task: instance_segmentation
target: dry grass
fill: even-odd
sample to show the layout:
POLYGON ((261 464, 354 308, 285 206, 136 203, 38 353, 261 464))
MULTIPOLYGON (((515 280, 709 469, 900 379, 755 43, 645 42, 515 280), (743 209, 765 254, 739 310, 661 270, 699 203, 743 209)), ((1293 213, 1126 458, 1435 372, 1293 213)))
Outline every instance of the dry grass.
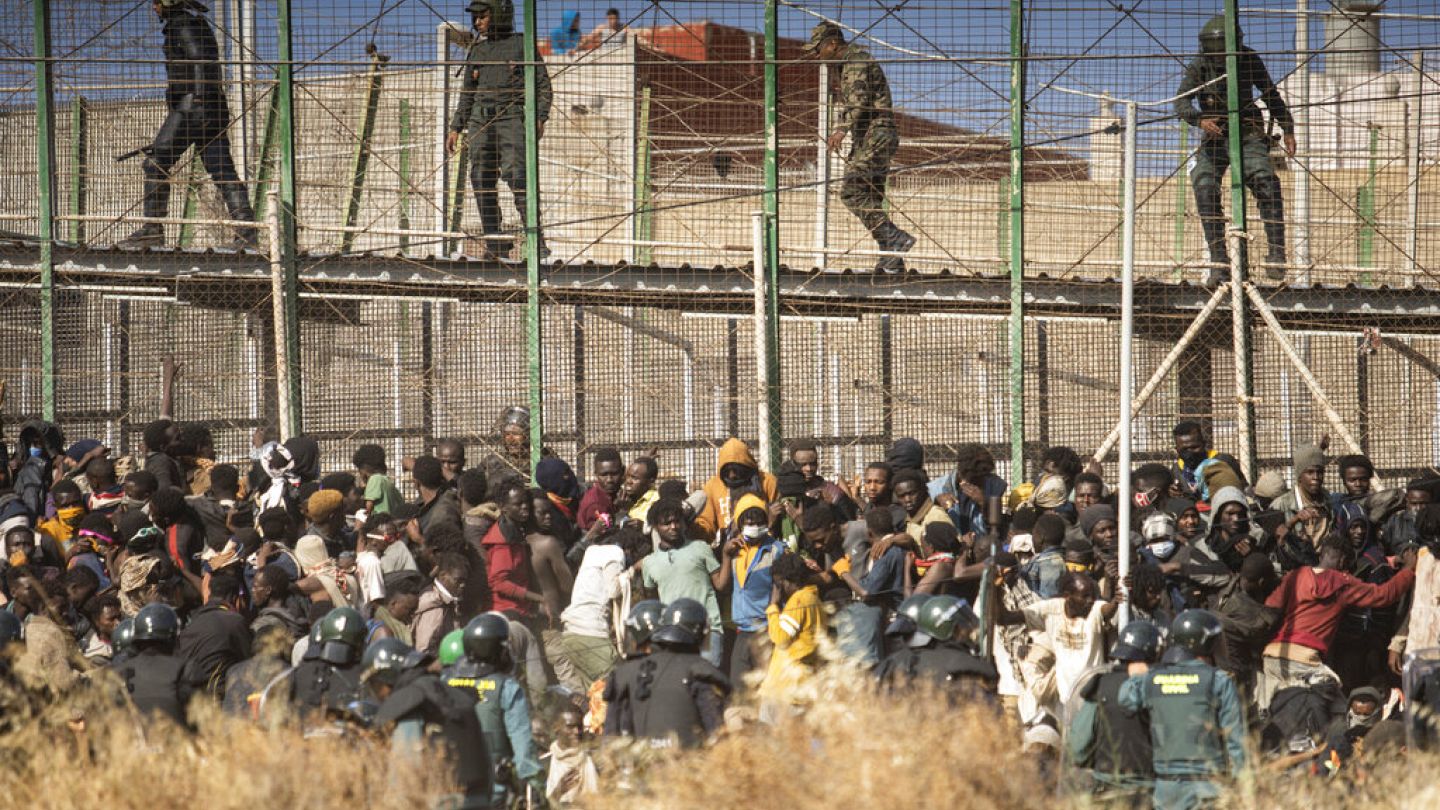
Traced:
MULTIPOLYGON (((947 709, 942 698, 929 693, 893 697, 876 694, 869 679, 834 666, 815 682, 806 710, 771 727, 754 721, 754 705, 737 705, 731 727, 712 745, 700 751, 659 753, 644 747, 609 745, 599 754, 603 792, 583 805, 592 810, 667 810, 855 808, 1084 808, 1084 798, 1057 799, 1053 774, 1020 750, 1018 729, 993 711, 975 706, 947 709)), ((196 713, 197 734, 164 727, 140 728, 129 714, 92 692, 51 707, 0 740, 0 806, 23 808, 103 807, 107 810, 160 810, 164 808, 307 808, 427 808, 448 789, 442 768, 391 767, 385 742, 362 736, 305 738, 291 729, 267 730, 205 708, 196 713), (70 724, 80 714, 85 718, 84 735, 77 735, 70 724)), ((1262 771, 1230 793, 1225 806, 1250 810, 1277 808, 1440 808, 1440 756, 1386 753, 1334 780, 1262 771)))

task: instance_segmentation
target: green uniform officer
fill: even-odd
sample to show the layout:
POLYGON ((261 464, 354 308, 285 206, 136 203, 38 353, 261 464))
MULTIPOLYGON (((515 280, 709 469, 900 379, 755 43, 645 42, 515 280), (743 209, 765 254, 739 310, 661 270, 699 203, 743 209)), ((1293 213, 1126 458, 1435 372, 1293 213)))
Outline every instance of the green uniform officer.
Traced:
MULTIPOLYGON (((1217 284, 1229 262, 1225 241, 1225 222, 1221 204, 1220 179, 1230 165, 1226 68, 1225 17, 1216 15, 1202 29, 1199 36, 1202 53, 1187 66, 1175 104, 1175 113, 1183 121, 1202 130, 1202 139, 1192 158, 1189 172, 1212 264, 1221 266, 1212 269, 1207 283, 1217 284)), ((1268 242, 1266 273, 1272 278, 1283 279, 1286 260, 1284 213, 1281 186, 1270 159, 1270 143, 1262 113, 1251 91, 1258 92, 1274 123, 1282 128, 1287 155, 1295 155, 1294 121, 1258 53, 1240 44, 1237 53, 1244 182, 1256 199, 1268 242)))
POLYGON ((493 785, 492 801, 495 807, 507 807, 513 793, 521 793, 524 789, 515 780, 529 785, 537 795, 544 795, 545 773, 539 760, 531 730, 531 715, 523 687, 510 675, 513 665, 508 646, 509 625, 504 615, 492 612, 482 614, 471 620, 463 630, 461 642, 465 656, 446 669, 442 676, 447 684, 473 694, 477 700, 474 710, 494 765, 498 769, 493 785))
MULTIPOLYGON (((915 237, 896 226, 884 209, 885 188, 891 161, 898 149, 899 143, 888 82, 880 65, 868 51, 853 43, 846 43, 841 28, 833 22, 823 21, 815 26, 804 51, 825 61, 840 64, 838 126, 830 135, 827 144, 831 152, 838 151, 847 133, 852 137, 840 194, 841 200, 872 235, 881 251, 892 253, 907 253, 915 243, 915 237)), ((877 270, 893 273, 901 272, 906 268, 900 256, 885 256, 877 265, 877 270)))
POLYGON ((1209 611, 1190 609, 1181 613, 1172 623, 1167 664, 1131 678, 1121 686, 1118 697, 1121 707, 1132 714, 1148 713, 1155 775, 1153 802, 1156 810, 1190 810, 1217 805, 1222 791, 1218 779, 1238 776, 1247 764, 1244 743, 1245 720, 1238 690, 1229 675, 1213 666, 1212 651, 1223 633, 1219 618, 1209 611))
MULTIPOLYGON (((527 200, 526 195, 524 109, 524 58, 522 38, 514 34, 514 9, 512 0, 472 0, 467 7, 475 34, 467 52, 459 100, 450 122, 450 131, 446 143, 447 152, 455 151, 462 133, 468 132, 467 143, 471 186, 477 200, 486 247, 486 258, 507 257, 511 246, 506 240, 492 238, 501 233, 503 223, 496 182, 502 177, 511 190, 521 223, 526 221, 527 200)), ((548 74, 542 59, 536 70, 536 139, 541 137, 550 113, 552 92, 548 74)), ((550 255, 537 232, 540 258, 550 255)))

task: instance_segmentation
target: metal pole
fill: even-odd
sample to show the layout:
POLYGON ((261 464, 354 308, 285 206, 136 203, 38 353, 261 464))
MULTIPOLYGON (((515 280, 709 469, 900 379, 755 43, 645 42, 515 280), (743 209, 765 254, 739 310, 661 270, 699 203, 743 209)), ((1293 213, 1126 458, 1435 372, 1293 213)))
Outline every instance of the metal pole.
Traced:
POLYGON ((1245 291, 1269 329, 1277 345, 1294 366, 1311 393, 1326 419, 1352 454, 1363 454, 1362 448, 1348 429, 1320 384, 1286 336, 1281 326, 1257 288, 1252 284, 1246 284, 1245 291))
MULTIPOLYGON (((1406 158, 1407 166, 1407 201, 1408 215, 1406 249, 1407 286, 1413 286, 1418 270, 1419 197, 1421 144, 1424 136, 1423 95, 1419 90, 1425 80, 1424 63, 1424 50, 1415 54, 1416 91, 1413 106, 1413 117, 1414 127, 1412 132, 1408 121, 1406 128, 1409 145, 1406 158)), ((1407 103, 1407 111, 1412 106, 1407 103)))
MULTIPOLYGON (((1374 267, 1374 253, 1376 230, 1376 195, 1378 168, 1377 161, 1379 126, 1373 122, 1367 122, 1368 136, 1368 157, 1366 181, 1357 191, 1357 206, 1360 222, 1360 230, 1356 245, 1356 266, 1367 269, 1374 267)), ((1373 275, 1369 273, 1361 273, 1359 279, 1362 284, 1373 283, 1373 275)))
MULTIPOLYGON (((1298 88, 1298 98, 1292 107, 1297 137, 1297 155, 1306 160, 1310 160, 1310 88, 1309 19, 1308 0, 1297 0, 1295 41, 1296 59, 1295 77, 1298 88)), ((1311 258, 1310 233, 1311 203, 1310 172, 1305 167, 1292 169, 1295 205, 1293 229, 1294 260, 1298 268, 1296 283, 1307 286, 1310 279, 1311 258)))
MULTIPOLYGON (((766 353, 769 345, 767 337, 768 320, 766 316, 767 300, 765 277, 763 269, 765 254, 765 216, 763 212, 754 212, 752 216, 752 252, 754 267, 753 281, 754 337, 755 362, 758 390, 764 392, 768 382, 766 353)), ((768 404, 763 396, 757 403, 757 456, 760 464, 773 470, 771 435, 766 425, 769 415, 768 404)))
POLYGON ((284 442, 294 435, 293 426, 292 402, 286 394, 292 388, 291 371, 285 337, 289 331, 287 320, 288 314, 285 302, 285 268, 284 264, 277 189, 269 192, 271 198, 267 220, 271 249, 271 287, 274 354, 276 373, 280 441, 284 442))
MULTIPOLYGON (((398 172, 400 185, 397 209, 397 230, 408 231, 411 227, 411 200, 413 195, 412 180, 412 157, 413 141, 410 100, 402 98, 399 102, 398 117, 399 136, 401 149, 398 159, 398 172)), ((410 241, 409 236, 401 235, 399 239, 400 252, 402 256, 408 254, 410 241)))
POLYGON ((1181 120, 1179 136, 1180 167, 1176 173, 1175 228, 1173 255, 1174 271, 1174 280, 1178 282, 1182 279, 1185 256, 1185 241, 1188 188, 1188 173, 1187 168, 1189 160, 1188 147, 1189 125, 1181 120))
POLYGON ((70 213, 77 218, 71 223, 71 240, 78 245, 85 241, 85 222, 77 217, 85 216, 87 199, 88 149, 88 133, 87 128, 88 106, 84 98, 77 95, 72 102, 71 130, 71 166, 70 213))
POLYGON ((823 270, 828 260, 828 204, 832 165, 828 145, 828 138, 831 115, 828 66, 822 62, 818 64, 818 86, 816 168, 815 203, 816 207, 814 237, 816 251, 813 259, 816 267, 823 270))
POLYGON ((1009 423, 1011 454, 1011 482, 1022 482, 1025 477, 1024 444, 1024 365, 1023 280, 1025 248, 1024 243, 1024 182, 1025 73, 1023 33, 1024 0, 1010 0, 1010 130, 1009 261, 1010 265, 1009 380, 1009 423))
MULTIPOLYGON (((366 88, 362 106, 358 137, 351 163, 350 184, 345 193, 343 203, 343 226, 353 229, 359 216, 363 192, 382 88, 384 65, 390 58, 375 51, 373 44, 368 47, 371 62, 367 72, 366 88)), ((342 231, 340 253, 348 253, 352 250, 356 235, 353 230, 342 231)))
POLYGON ((763 267, 757 264, 757 275, 763 275, 765 286, 766 351, 764 357, 766 419, 761 422, 760 431, 768 435, 768 453, 762 453, 762 462, 774 471, 780 465, 782 407, 781 403, 779 342, 780 338, 779 303, 778 297, 780 254, 779 212, 778 103, 778 0, 766 0, 765 11, 764 80, 764 117, 765 137, 764 178, 765 191, 763 195, 764 223, 763 245, 765 257, 763 267))
MULTIPOLYGON (((1166 356, 1157 367, 1144 387, 1135 395, 1132 405, 1132 417, 1145 407, 1151 397, 1169 378, 1169 373, 1189 346, 1196 338, 1210 317, 1217 309, 1229 290, 1229 283, 1222 283, 1213 292, 1210 298, 1166 356)), ((1117 421, 1117 426, 1112 429, 1093 456, 1096 462, 1102 462, 1119 439, 1120 428, 1117 421)))
MULTIPOLYGON (((1131 543, 1131 479, 1133 363, 1133 350, 1136 190, 1137 104, 1128 100, 1125 104, 1125 127, 1123 153, 1122 298, 1121 304, 1120 369, 1120 433, 1117 526, 1119 538, 1119 588, 1123 590, 1130 571, 1131 543)), ((1128 599, 1119 606, 1118 626, 1124 627, 1129 617, 1128 599)))
MULTIPOLYGON (((434 206, 435 222, 434 229, 441 232, 450 229, 450 214, 451 196, 449 192, 451 172, 460 173, 462 164, 458 159, 463 153, 463 145, 453 157, 446 153, 444 146, 448 134, 449 92, 450 83, 449 44, 452 33, 457 28, 448 21, 437 25, 435 92, 436 134, 433 139, 437 156, 436 164, 440 167, 433 177, 436 202, 434 206)), ((453 251, 453 243, 448 240, 441 249, 447 254, 453 251)))
POLYGON ((537 100, 538 62, 536 0, 524 0, 524 81, 525 87, 524 110, 525 127, 526 211, 527 316, 526 320, 530 421, 531 471, 539 464, 544 444, 542 314, 540 295, 540 258, 538 253, 540 236, 539 129, 537 100))
POLYGON ((56 157, 54 139, 54 93, 50 45, 51 21, 49 0, 33 0, 33 33, 35 82, 38 207, 37 211, 40 260, 40 332, 42 367, 42 413, 47 422, 56 420, 56 376, 53 249, 56 212, 56 157))
MULTIPOLYGON (((642 88, 635 138, 636 153, 634 157, 635 169, 633 184, 636 213, 633 218, 633 237, 638 244, 654 239, 650 202, 651 186, 650 171, 651 159, 650 155, 651 145, 649 133, 651 101, 651 87, 642 88)), ((641 265, 649 265, 654 257, 650 245, 631 245, 630 251, 635 262, 641 265)))
POLYGON ((291 20, 291 0, 278 0, 277 21, 278 45, 277 88, 277 106, 279 161, 279 198, 271 203, 277 206, 279 249, 283 279, 281 300, 284 309, 283 332, 277 330, 277 340, 282 339, 288 374, 280 380, 285 385, 278 390, 280 398, 288 407, 288 419, 282 433, 288 428, 290 435, 299 435, 302 431, 302 390, 300 384, 300 327, 298 313, 297 225, 298 195, 295 159, 295 136, 296 126, 294 100, 293 51, 291 20))
POLYGON ((1235 360, 1235 388, 1238 446, 1243 473, 1247 480, 1254 481, 1257 459, 1253 438, 1255 434, 1254 385, 1251 369, 1253 353, 1251 315, 1246 305, 1243 290, 1248 278, 1248 241, 1243 156, 1243 139, 1240 90, 1238 0, 1225 0, 1227 129, 1230 158, 1229 174, 1231 191, 1231 247, 1232 319, 1235 360))

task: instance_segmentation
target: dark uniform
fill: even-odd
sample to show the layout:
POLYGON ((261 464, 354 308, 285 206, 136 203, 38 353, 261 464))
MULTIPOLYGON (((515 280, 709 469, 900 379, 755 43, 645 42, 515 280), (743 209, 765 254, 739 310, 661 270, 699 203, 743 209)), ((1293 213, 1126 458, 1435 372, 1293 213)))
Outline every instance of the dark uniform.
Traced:
POLYGON ((1215 805, 1222 791, 1216 780, 1227 774, 1235 776, 1246 766, 1244 715, 1237 688, 1228 674, 1191 656, 1127 680, 1119 688, 1118 703, 1131 714, 1148 713, 1155 775, 1154 806, 1158 810, 1187 810, 1215 805))
MULTIPOLYGON (((463 661, 446 670, 442 677, 447 685, 475 694, 476 701, 474 710, 489 751, 492 763, 498 765, 504 761, 512 763, 517 777, 535 788, 538 796, 544 794, 543 770, 536 752, 531 726, 531 714, 523 687, 513 678, 488 666, 463 661)), ((493 801, 497 806, 504 806, 507 786, 498 778, 494 784, 493 801)))
MULTIPOLYGON (((147 152, 144 167, 143 215, 160 219, 167 216, 171 186, 169 173, 185 152, 193 146, 224 201, 231 219, 249 221, 255 220, 245 185, 239 178, 231 154, 227 130, 230 120, 215 34, 203 15, 205 7, 189 0, 161 0, 167 85, 166 98, 168 113, 147 152)), ((125 240, 138 247, 163 241, 164 229, 160 224, 146 224, 125 240)), ((238 229, 235 243, 248 248, 256 243, 255 227, 238 229)))
MULTIPOLYGON (((1282 189, 1270 158, 1270 140, 1267 136, 1264 117, 1252 92, 1264 101, 1272 119, 1288 135, 1293 135, 1294 120, 1257 52, 1242 45, 1238 50, 1240 110, 1244 182, 1256 199, 1269 243, 1268 264, 1273 275, 1282 276, 1286 250, 1282 189)), ((1177 117, 1198 129, 1202 119, 1217 119, 1223 131, 1228 125, 1226 62, 1224 50, 1224 17, 1216 17, 1206 24, 1200 36, 1205 51, 1187 66, 1174 107, 1177 117), (1219 49, 1213 47, 1218 35, 1219 49)), ((1205 133, 1193 156, 1189 172, 1212 264, 1228 264, 1220 179, 1230 165, 1229 135, 1213 136, 1205 133)))
POLYGON ((876 674, 883 685, 893 688, 918 679, 927 680, 952 693, 952 697, 965 697, 980 694, 993 694, 999 678, 998 672, 992 663, 978 656, 962 642, 944 642, 917 649, 903 648, 888 656, 877 669, 876 674))
MULTIPOLYGON (((513 31, 513 4, 508 0, 476 0, 467 8, 473 15, 488 9, 491 14, 490 33, 482 38, 477 36, 467 51, 458 103, 450 122, 451 132, 469 132, 467 143, 471 186, 477 200, 484 236, 501 233, 502 220, 496 181, 502 177, 510 189, 522 224, 527 220, 524 102, 524 52, 522 38, 513 31)), ((536 67, 536 118, 542 126, 550 115, 552 89, 543 59, 536 67)), ((499 242, 486 241, 487 253, 506 254, 509 247, 499 242)), ((541 239, 540 257, 549 255, 541 239)))
POLYGON ((131 702, 141 715, 162 715, 182 725, 186 722, 185 709, 192 691, 185 677, 185 660, 153 648, 143 650, 117 667, 116 672, 120 675, 131 702))
MULTIPOLYGON (((914 245, 914 237, 896 226, 884 210, 885 190, 891 162, 899 147, 899 136, 896 126, 890 89, 883 68, 866 49, 854 43, 844 44, 840 60, 838 126, 849 130, 851 141, 839 198, 872 235, 881 251, 906 252, 914 245)), ((822 22, 815 26, 805 50, 814 51, 830 38, 843 36, 840 28, 832 23, 822 22)), ((887 256, 879 264, 878 269, 893 271, 904 270, 903 260, 887 256)))
POLYGON ((731 689, 730 681, 722 672, 695 652, 658 649, 647 656, 628 660, 619 664, 606 681, 603 697, 607 704, 605 734, 649 739, 654 747, 668 747, 676 743, 683 748, 699 748, 705 737, 722 726, 724 709, 731 689))
POLYGON ((1119 701, 1120 690, 1129 677, 1125 664, 1117 664, 1109 671, 1098 674, 1084 683, 1077 692, 1084 702, 1072 722, 1068 744, 1077 763, 1089 768, 1095 784, 1094 799, 1105 804, 1139 808, 1149 806, 1154 777, 1150 731, 1143 718, 1122 708, 1119 701))
POLYGON ((380 727, 395 723, 392 745, 408 747, 421 742, 437 744, 443 751, 464 794, 458 808, 480 808, 489 807, 493 777, 491 759, 475 713, 473 693, 447 686, 436 676, 416 667, 400 675, 393 691, 380 706, 373 723, 380 727))
POLYGON ((304 661, 291 672, 293 706, 304 715, 343 707, 360 695, 360 667, 358 663, 340 666, 317 659, 304 661))

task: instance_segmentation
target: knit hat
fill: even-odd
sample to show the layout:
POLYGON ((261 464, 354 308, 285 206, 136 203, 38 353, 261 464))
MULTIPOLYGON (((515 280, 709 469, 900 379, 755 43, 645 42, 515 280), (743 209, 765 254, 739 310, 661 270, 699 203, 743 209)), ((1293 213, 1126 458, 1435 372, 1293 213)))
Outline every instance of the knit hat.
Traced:
POLYGON ((1210 502, 1211 512, 1218 515, 1222 507, 1226 504, 1232 502, 1236 502, 1248 507, 1243 492, 1235 487, 1225 487, 1212 494, 1210 502))
POLYGON ((922 469, 924 465, 924 448, 917 439, 907 437, 896 440, 887 454, 886 461, 897 470, 904 469, 922 469))
POLYGON ((580 493, 577 478, 569 464, 560 458, 549 456, 542 459, 536 467, 535 476, 536 484, 548 493, 568 500, 578 497, 580 493))
POLYGON ((1095 504, 1085 509, 1081 514, 1079 524, 1081 529, 1087 538, 1102 521, 1116 522, 1116 513, 1113 507, 1107 504, 1095 504))
POLYGON ((342 494, 336 490, 322 489, 312 494, 307 501, 307 510, 311 521, 319 523, 327 520, 340 508, 343 498, 342 494))
POLYGON ((739 519, 743 516, 745 512, 753 508, 758 508, 768 513, 767 505, 764 499, 753 493, 747 493, 739 498, 733 511, 734 518, 733 522, 737 527, 739 524, 739 519))
POLYGON ((1254 489, 1254 493, 1258 498, 1272 499, 1277 498, 1285 492, 1287 487, 1283 474, 1274 470, 1269 470, 1262 474, 1256 483, 1254 489))
POLYGON ((1296 448, 1293 455, 1293 470, 1296 475, 1304 471, 1314 468, 1323 468, 1326 463, 1323 452, 1316 446, 1312 444, 1305 444, 1296 448))

